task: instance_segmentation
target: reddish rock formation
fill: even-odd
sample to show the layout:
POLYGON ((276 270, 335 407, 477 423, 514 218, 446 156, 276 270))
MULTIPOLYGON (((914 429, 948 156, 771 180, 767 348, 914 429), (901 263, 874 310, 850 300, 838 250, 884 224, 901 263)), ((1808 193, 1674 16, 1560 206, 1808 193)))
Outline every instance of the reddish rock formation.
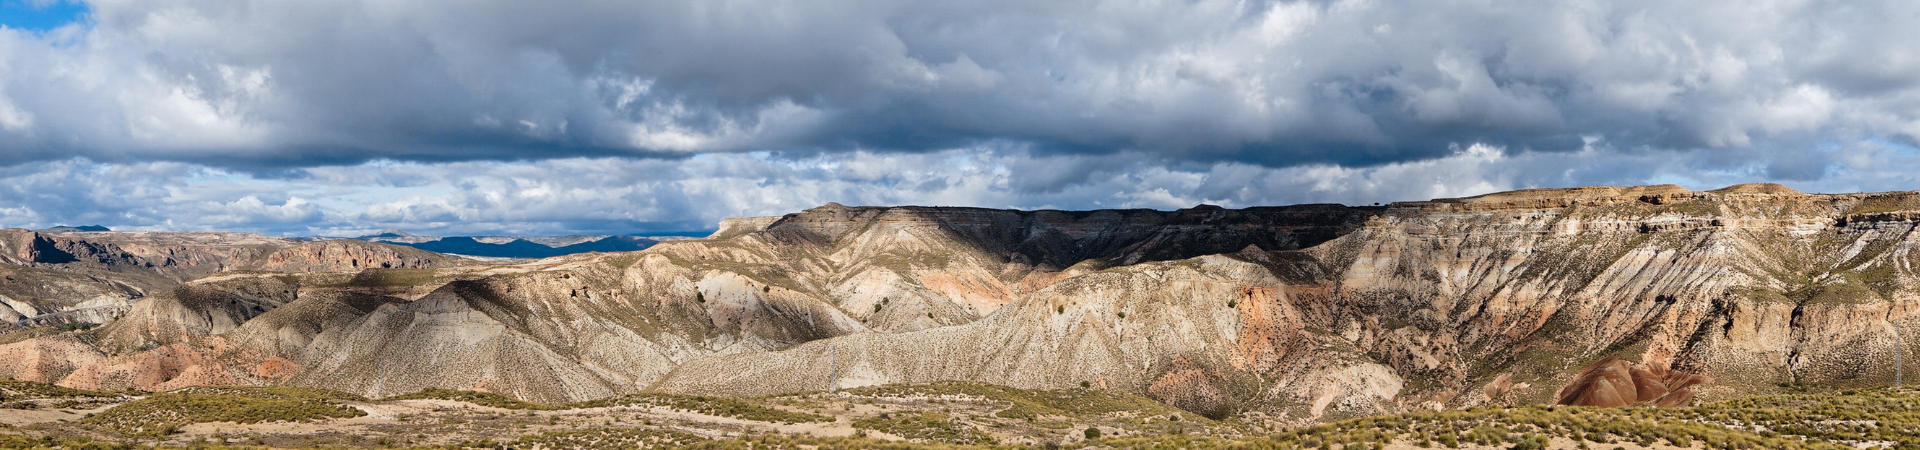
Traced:
POLYGON ((1694 388, 1710 383, 1712 378, 1702 375, 1671 371, 1663 365, 1633 364, 1610 356, 1585 367, 1574 380, 1557 393, 1557 404, 1583 406, 1615 407, 1646 403, 1661 407, 1675 407, 1688 405, 1695 396, 1694 388))
POLYGON ((1147 396, 1166 404, 1212 418, 1221 419, 1233 413, 1237 403, 1236 399, 1218 387, 1220 381, 1218 374, 1212 374, 1183 357, 1176 357, 1171 369, 1159 376, 1146 389, 1147 396))
POLYGON ((51 383, 59 381, 77 369, 95 364, 105 360, 106 356, 96 349, 70 336, 55 336, 24 341, 0 346, 0 376, 13 379, 51 383))

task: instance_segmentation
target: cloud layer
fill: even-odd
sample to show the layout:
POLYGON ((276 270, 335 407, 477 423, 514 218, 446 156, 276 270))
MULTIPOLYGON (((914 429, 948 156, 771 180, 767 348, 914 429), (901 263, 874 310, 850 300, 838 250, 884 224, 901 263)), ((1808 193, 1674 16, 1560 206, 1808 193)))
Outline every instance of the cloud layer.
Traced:
POLYGON ((0 194, 0 226, 96 222, 132 227, 225 228, 302 234, 390 226, 446 230, 547 232, 703 228, 722 215, 781 213, 826 201, 1066 208, 1391 201, 1526 187, 1605 183, 1784 181, 1804 189, 1912 189, 1912 180, 1887 165, 1908 161, 1920 136, 1920 45, 1920 4, 1901 1, 1498 2, 1008 1, 949 2, 821 1, 568 2, 562 5, 506 1, 94 0, 87 22, 47 31, 0 30, 0 194))

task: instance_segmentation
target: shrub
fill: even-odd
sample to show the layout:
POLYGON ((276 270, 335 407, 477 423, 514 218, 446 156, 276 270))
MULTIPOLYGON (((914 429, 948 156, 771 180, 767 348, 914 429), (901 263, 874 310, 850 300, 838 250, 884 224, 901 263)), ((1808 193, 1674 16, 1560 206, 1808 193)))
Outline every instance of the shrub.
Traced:
POLYGON ((968 425, 956 421, 948 415, 935 412, 904 412, 899 414, 884 414, 880 416, 856 420, 854 424, 855 428, 884 432, 912 440, 916 440, 960 444, 984 444, 992 442, 992 438, 968 425))
POLYGON ((111 408, 103 412, 81 420, 83 424, 127 434, 156 436, 170 434, 183 425, 208 422, 234 422, 244 424, 365 416, 361 410, 343 405, 341 401, 362 399, 353 395, 317 389, 284 387, 196 387, 158 394, 111 408))
POLYGON ((48 407, 63 408, 91 408, 96 406, 132 399, 120 393, 67 388, 47 383, 12 380, 0 380, 0 409, 39 409, 48 407))
POLYGON ((526 410, 552 410, 560 408, 551 406, 521 401, 496 393, 432 388, 428 388, 417 392, 386 398, 382 400, 409 400, 432 399, 458 401, 484 406, 507 409, 526 410))
POLYGON ((989 384, 965 382, 941 382, 928 384, 900 385, 856 388, 843 391, 856 396, 885 397, 929 397, 945 395, 956 395, 980 398, 1007 406, 993 416, 1009 419, 1032 419, 1044 416, 1082 417, 1126 412, 1143 416, 1176 416, 1176 410, 1144 397, 1115 391, 1082 389, 1044 390, 1019 389, 989 384))
POLYGON ((743 400, 725 397, 691 396, 649 393, 645 394, 634 394, 573 404, 569 407, 580 408, 622 406, 638 406, 661 407, 707 415, 766 422, 793 423, 814 423, 833 422, 834 418, 819 415, 787 411, 754 404, 743 400))

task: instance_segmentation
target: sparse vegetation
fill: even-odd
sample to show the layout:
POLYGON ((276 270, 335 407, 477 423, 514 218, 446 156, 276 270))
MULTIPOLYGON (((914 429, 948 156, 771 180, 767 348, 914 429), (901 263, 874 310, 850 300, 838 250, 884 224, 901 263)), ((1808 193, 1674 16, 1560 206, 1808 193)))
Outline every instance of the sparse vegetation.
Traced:
MULTIPOLYGON (((1085 441, 1052 443, 1063 448, 1260 448, 1369 449, 1399 444, 1430 448, 1501 448, 1522 449, 1672 446, 1714 450, 1781 449, 1920 448, 1920 390, 1869 389, 1756 397, 1682 408, 1531 406, 1419 412, 1357 418, 1272 432, 1243 419, 1188 424, 1197 418, 1138 397, 1095 390, 1032 391, 972 383, 938 383, 848 389, 841 395, 809 394, 753 399, 641 394, 571 405, 576 408, 632 405, 655 406, 716 416, 771 422, 830 422, 832 418, 774 408, 834 410, 863 404, 866 412, 847 411, 858 436, 847 438, 818 438, 757 431, 737 437, 711 438, 688 432, 686 421, 665 429, 656 428, 659 419, 634 420, 631 410, 616 409, 561 421, 564 411, 534 424, 588 423, 589 427, 529 432, 530 414, 461 410, 436 422, 407 417, 406 434, 303 440, 284 436, 270 442, 275 447, 374 447, 420 445, 436 426, 461 434, 457 443, 426 448, 690 448, 723 449, 772 448, 978 448, 997 445, 996 434, 1012 423, 1040 433, 1027 436, 1074 436, 1085 441)), ((243 424, 353 417, 360 413, 342 404, 359 398, 335 392, 297 388, 191 388, 132 402, 79 422, 80 426, 136 436, 167 436, 188 423, 231 421, 243 424)), ((116 443, 52 434, 17 436, 21 429, 0 427, 0 448, 119 448, 116 443)), ((496 395, 463 391, 429 390, 403 396, 494 403, 496 395)), ((237 442, 216 434, 191 436, 195 442, 268 444, 257 437, 237 442)))
POLYGON ((82 331, 89 330, 98 326, 98 324, 81 322, 72 323, 62 324, 54 327, 57 331, 63 332, 82 331))
POLYGON ((361 401, 365 399, 348 394, 318 389, 289 387, 195 387, 157 394, 112 408, 81 421, 85 424, 126 434, 157 436, 171 434, 181 426, 193 423, 217 422, 256 423, 365 416, 363 411, 343 405, 342 401, 361 401))
POLYGON ((68 388, 46 383, 15 380, 0 380, 0 409, 26 409, 91 407, 101 404, 128 400, 128 396, 119 393, 68 388))
POLYGON ((1141 415, 1166 415, 1178 411, 1148 398, 1110 391, 1083 389, 1055 390, 1027 390, 987 384, 962 382, 942 382, 932 384, 898 385, 859 388, 846 390, 847 394, 864 397, 925 398, 949 396, 973 397, 1006 404, 1005 408, 995 413, 996 417, 1011 419, 1030 419, 1045 416, 1092 416, 1124 412, 1141 415))
POLYGON ((497 393, 428 388, 418 392, 385 398, 385 400, 439 399, 465 402, 488 407, 522 410, 551 410, 560 408, 552 406, 520 401, 497 393))
POLYGON ((346 281, 328 287, 396 287, 419 286, 433 283, 436 279, 437 271, 433 269, 395 268, 371 268, 362 270, 346 281))
POLYGON ((984 444, 992 442, 992 438, 969 425, 961 422, 946 414, 935 412, 920 411, 918 412, 884 413, 876 417, 864 418, 855 421, 853 425, 857 428, 887 433, 912 440, 961 444, 984 444))
POLYGON ((787 411, 759 405, 741 399, 722 397, 696 396, 661 394, 633 394, 570 405, 576 408, 623 406, 652 406, 708 415, 766 422, 789 423, 832 422, 834 418, 813 414, 787 411))
MULTIPOLYGON (((1748 398, 1692 407, 1667 409, 1643 407, 1603 408, 1557 406, 1530 406, 1511 408, 1478 408, 1462 411, 1421 412, 1361 418, 1286 431, 1270 436, 1275 444, 1316 447, 1387 444, 1394 442, 1428 442, 1451 448, 1464 444, 1530 449, 1547 448, 1551 437, 1598 445, 1634 442, 1642 447, 1658 444, 1685 447, 1702 444, 1709 449, 1849 449, 1857 446, 1920 447, 1920 412, 1920 398, 1914 390, 1864 389, 1825 394, 1798 394, 1748 398)), ((1166 438, 1156 437, 1108 442, 1122 447, 1140 446, 1166 438)), ((1223 446, 1225 441, 1215 441, 1195 448, 1223 446)))
POLYGON ((570 449, 639 449, 662 448, 698 448, 703 444, 712 445, 714 441, 687 433, 663 430, 614 428, 597 428, 592 429, 549 432, 523 436, 513 441, 511 448, 570 449))

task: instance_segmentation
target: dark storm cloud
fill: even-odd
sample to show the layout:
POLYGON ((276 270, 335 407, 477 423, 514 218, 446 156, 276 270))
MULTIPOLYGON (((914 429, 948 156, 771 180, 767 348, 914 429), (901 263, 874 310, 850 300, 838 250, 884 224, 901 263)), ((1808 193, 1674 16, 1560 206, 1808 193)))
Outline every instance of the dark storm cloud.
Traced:
POLYGON ((139 1, 93 1, 93 25, 37 36, 15 31, 0 36, 0 146, 10 163, 83 155, 105 161, 177 160, 231 167, 267 168, 352 163, 377 158, 434 161, 602 156, 653 157, 736 151, 929 151, 1006 141, 1053 154, 1141 152, 1180 161, 1240 161, 1276 167, 1312 163, 1364 165, 1442 157, 1458 146, 1482 143, 1514 151, 1571 151, 1597 136, 1620 148, 1745 148, 1767 140, 1838 134, 1910 140, 1920 130, 1920 75, 1913 2, 1242 2, 980 1, 976 2, 752 1, 642 2, 139 1))
POLYGON ((570 233, 706 228, 720 217, 785 213, 827 202, 1042 208, 1229 206, 1314 202, 1366 203, 1476 194, 1505 189, 1600 184, 1679 183, 1695 189, 1771 180, 1814 191, 1913 189, 1920 149, 1920 3, 1897 1, 1260 2, 1256 1, 597 1, 97 0, 83 23, 47 30, 0 29, 0 227, 92 223, 144 229, 224 229, 334 235, 391 227, 442 233, 570 233))

